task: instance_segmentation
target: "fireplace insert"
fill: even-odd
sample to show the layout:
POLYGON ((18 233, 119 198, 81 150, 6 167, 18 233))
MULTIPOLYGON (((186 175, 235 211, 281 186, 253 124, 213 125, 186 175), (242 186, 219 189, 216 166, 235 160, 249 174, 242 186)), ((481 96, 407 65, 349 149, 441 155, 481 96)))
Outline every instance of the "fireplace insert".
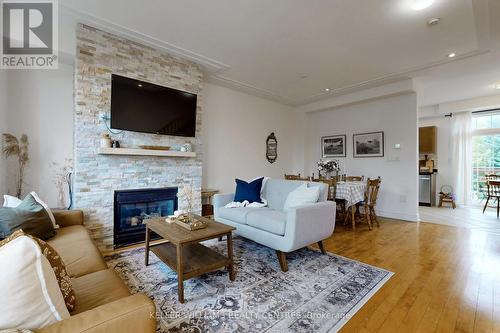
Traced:
MULTIPOLYGON (((168 187, 170 188, 150 189, 125 190, 115 191, 114 198, 114 248, 119 248, 129 245, 141 243, 145 241, 145 220, 149 218, 173 215, 174 211, 178 209, 177 187, 168 187)), ((151 239, 159 239, 159 236, 152 232, 151 239)))

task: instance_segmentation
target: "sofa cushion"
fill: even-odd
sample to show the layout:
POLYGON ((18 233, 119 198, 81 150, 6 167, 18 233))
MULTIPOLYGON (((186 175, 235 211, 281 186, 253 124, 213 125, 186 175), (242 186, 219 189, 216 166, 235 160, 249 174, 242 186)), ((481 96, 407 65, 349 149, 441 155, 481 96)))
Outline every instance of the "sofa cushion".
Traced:
POLYGON ((286 218, 286 214, 282 211, 275 210, 267 208, 262 208, 249 212, 247 216, 247 224, 253 227, 278 235, 285 235, 286 218))
POLYGON ((251 203, 255 202, 262 203, 261 194, 262 186, 264 178, 265 177, 261 177, 250 182, 247 182, 239 179, 235 179, 236 185, 235 195, 234 200, 236 202, 242 202, 247 201, 251 203))
POLYGON ((99 251, 91 239, 85 227, 80 225, 76 225, 57 229, 56 236, 46 242, 50 245, 59 253, 66 266, 69 275, 73 277, 79 277, 83 275, 95 272, 100 270, 107 269, 106 264, 99 251))
POLYGON ((218 217, 219 217, 238 223, 242 224, 246 224, 246 218, 248 214, 252 211, 261 208, 249 208, 245 207, 237 208, 228 208, 222 207, 218 209, 218 217))
POLYGON ((49 239, 55 235, 54 227, 49 215, 43 206, 37 202, 33 195, 28 194, 20 204, 16 207, 0 207, 0 238, 5 238, 12 234, 15 231, 21 229, 27 234, 34 236, 43 240, 49 239))
POLYGON ((288 194, 306 182, 300 181, 295 181, 276 179, 269 179, 264 186, 263 192, 263 196, 267 199, 269 208, 277 210, 283 210, 284 204, 288 194))
MULTIPOLYGON (((37 193, 33 191, 29 193, 39 204, 43 206, 47 213, 53 225, 54 229, 60 228, 59 227, 56 222, 55 218, 51 210, 45 202, 41 200, 41 199, 37 194, 37 193)), ((8 195, 4 195, 4 202, 3 206, 6 207, 15 208, 21 204, 23 202, 19 198, 8 195)))
POLYGON ((43 255, 39 246, 36 241, 20 232, 16 232, 0 244, 0 285, 0 330, 11 328, 30 329, 41 328, 70 317, 54 272, 47 258, 43 255))
MULTIPOLYGON (((61 257, 54 248, 44 241, 32 236, 26 235, 37 243, 42 253, 46 258, 49 262, 53 270, 64 299, 66 306, 69 311, 73 310, 75 306, 75 297, 73 289, 71 283, 71 278, 67 272, 66 267, 61 257)), ((24 234, 22 230, 19 230, 15 232, 17 233, 19 232, 24 234)))
POLYGON ((294 191, 290 192, 284 204, 284 210, 286 211, 293 207, 301 206, 302 205, 316 203, 318 200, 320 192, 320 187, 314 186, 316 187, 308 187, 308 183, 304 183, 304 184, 295 189, 294 191))
POLYGON ((72 282, 76 297, 76 308, 70 313, 73 315, 83 312, 114 301, 130 295, 127 287, 112 269, 106 269, 79 277, 72 280, 72 282))

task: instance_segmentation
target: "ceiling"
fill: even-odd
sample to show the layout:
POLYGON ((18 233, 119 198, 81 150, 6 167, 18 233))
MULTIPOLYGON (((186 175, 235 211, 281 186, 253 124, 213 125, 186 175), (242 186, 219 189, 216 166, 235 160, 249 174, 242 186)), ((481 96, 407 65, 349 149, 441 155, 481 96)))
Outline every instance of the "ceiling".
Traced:
MULTIPOLYGON (((472 56, 481 56, 490 49, 491 31, 489 22, 492 18, 491 4, 499 0, 436 0, 433 6, 420 11, 410 10, 412 0, 272 0, 177 0, 150 0, 146 1, 126 0, 58 0, 64 8, 78 14, 80 20, 165 49, 170 52, 198 62, 203 65, 211 79, 226 84, 291 105, 299 105, 334 95, 404 78, 421 76, 421 83, 432 92, 432 84, 426 81, 430 76, 428 69, 451 62, 461 62, 472 56), (426 23, 432 17, 440 17, 442 22, 430 28, 426 23), (446 57, 451 51, 458 55, 453 60, 446 57)), ((434 102, 437 98, 431 97, 429 101, 434 102)))

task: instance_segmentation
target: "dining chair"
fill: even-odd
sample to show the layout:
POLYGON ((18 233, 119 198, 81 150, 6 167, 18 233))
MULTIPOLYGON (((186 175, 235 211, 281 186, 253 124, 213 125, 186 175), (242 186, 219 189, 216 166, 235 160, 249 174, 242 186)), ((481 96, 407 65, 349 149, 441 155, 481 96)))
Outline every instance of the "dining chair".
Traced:
POLYGON ((499 217, 500 209, 500 180, 490 180, 488 181, 487 182, 487 199, 485 205, 483 209, 483 215, 488 205, 488 203, 491 198, 496 199, 497 203, 497 218, 499 217))
POLYGON ((300 173, 296 175, 292 174, 284 174, 284 178, 287 180, 301 180, 301 176, 300 173))
POLYGON ((485 176, 484 176, 486 181, 491 181, 500 180, 500 175, 494 174, 485 174, 485 176))
POLYGON ((330 179, 324 178, 313 179, 312 181, 315 182, 322 182, 328 185, 329 186, 328 189, 327 200, 334 201, 335 201, 336 195, 337 184, 337 180, 335 177, 330 179))
POLYGON ((361 206, 364 206, 365 214, 368 214, 369 219, 376 222, 378 228, 380 225, 375 211, 375 208, 377 201, 379 191, 381 182, 381 178, 379 177, 376 179, 367 179, 367 189, 365 193, 365 199, 361 206))
POLYGON ((351 181, 362 181, 364 180, 364 176, 347 176, 346 179, 346 181, 350 182, 351 181))
POLYGON ((349 207, 346 217, 346 222, 350 215, 352 220, 352 227, 354 232, 355 230, 356 221, 355 212, 362 206, 364 213, 364 221, 365 219, 371 231, 372 229, 372 221, 376 222, 377 226, 380 227, 379 221, 375 212, 375 208, 377 201, 379 191, 381 182, 381 178, 379 177, 375 179, 368 178, 365 192, 364 197, 364 201, 361 202, 349 207))

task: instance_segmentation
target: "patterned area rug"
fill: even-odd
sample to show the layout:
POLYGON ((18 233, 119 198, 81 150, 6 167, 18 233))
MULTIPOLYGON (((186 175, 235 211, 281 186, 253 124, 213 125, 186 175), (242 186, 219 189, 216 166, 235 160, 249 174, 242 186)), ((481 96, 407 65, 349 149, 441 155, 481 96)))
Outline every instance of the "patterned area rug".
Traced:
MULTIPOLYGON (((288 254, 289 271, 285 273, 281 272, 275 251, 271 249, 237 236, 234 240, 234 250, 236 269, 236 280, 230 283, 227 271, 218 271, 185 281, 185 304, 180 304, 177 300, 177 275, 151 252, 149 267, 144 266, 144 249, 135 249, 106 257, 107 263, 125 280, 132 292, 144 292, 154 300, 157 306, 160 332, 334 332, 339 330, 394 273, 333 254, 325 255, 318 251, 307 248, 288 254)), ((215 240, 203 243, 222 253, 226 253, 226 242, 215 240)))

